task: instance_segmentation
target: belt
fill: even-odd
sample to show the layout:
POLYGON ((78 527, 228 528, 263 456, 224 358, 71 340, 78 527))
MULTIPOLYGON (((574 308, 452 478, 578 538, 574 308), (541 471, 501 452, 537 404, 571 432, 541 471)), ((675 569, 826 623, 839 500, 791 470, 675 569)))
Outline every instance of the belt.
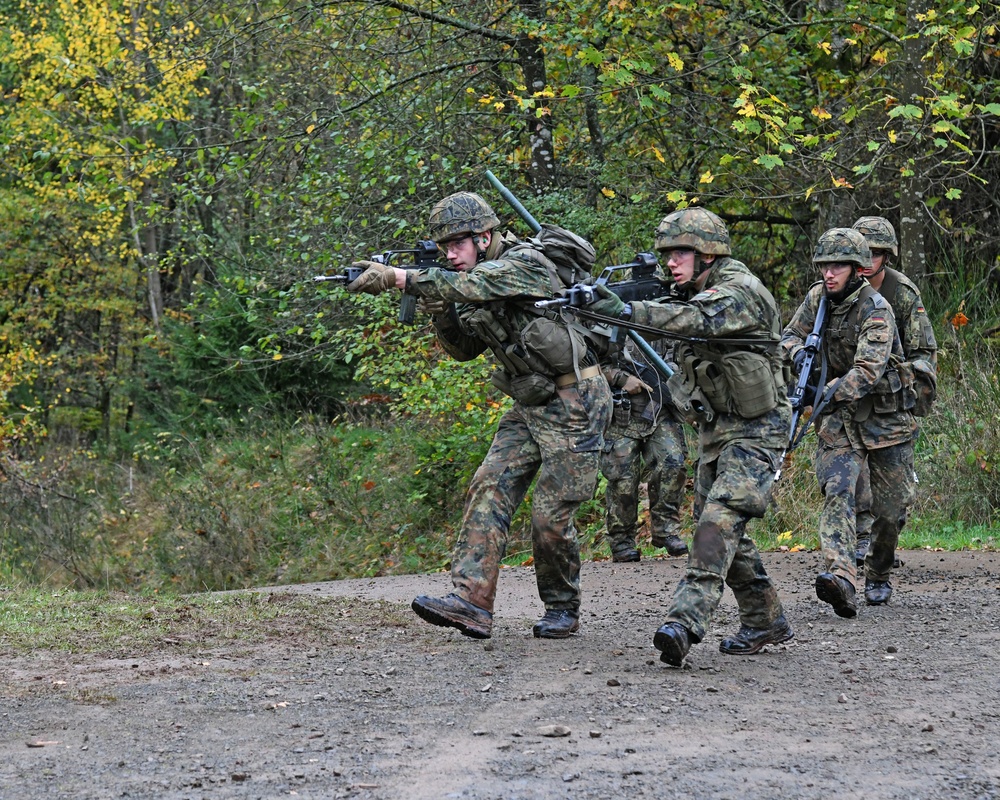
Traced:
POLYGON ((599 366, 595 365, 581 369, 578 377, 576 373, 569 373, 557 376, 553 379, 558 388, 565 388, 573 385, 580 381, 592 378, 601 374, 601 370, 599 366))

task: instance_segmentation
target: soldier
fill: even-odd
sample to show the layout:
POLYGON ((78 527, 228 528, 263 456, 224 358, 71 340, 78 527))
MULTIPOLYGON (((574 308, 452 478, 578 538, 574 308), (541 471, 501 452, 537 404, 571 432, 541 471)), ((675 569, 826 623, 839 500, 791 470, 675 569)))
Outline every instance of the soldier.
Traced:
POLYGON ((751 518, 763 516, 790 425, 790 412, 777 345, 781 330, 778 307, 767 288, 740 262, 731 257, 730 238, 724 222, 715 214, 699 207, 667 214, 656 231, 656 248, 662 253, 684 300, 625 304, 605 289, 590 310, 700 341, 682 341, 675 352, 679 370, 667 384, 677 407, 690 415, 699 432, 699 456, 695 492, 696 525, 685 577, 678 585, 665 623, 657 630, 653 642, 663 662, 680 667, 692 644, 701 642, 727 583, 737 599, 742 625, 737 633, 721 641, 720 652, 736 655, 754 654, 767 645, 789 640, 794 636, 776 592, 746 527, 751 518))
MULTIPOLYGON (((603 436, 611 414, 611 396, 585 329, 534 308, 534 300, 552 297, 554 285, 573 283, 558 277, 559 269, 536 245, 499 232, 499 218, 480 195, 461 191, 439 201, 430 212, 429 232, 454 269, 401 270, 372 262, 357 263, 368 268, 347 290, 374 294, 396 288, 426 299, 448 301, 445 312, 434 317, 435 330, 444 349, 457 360, 470 360, 490 348, 502 367, 494 375, 494 383, 515 400, 513 407, 503 415, 489 451, 472 480, 452 563, 453 592, 442 598, 418 596, 411 605, 416 614, 431 624, 454 628, 472 638, 490 638, 499 567, 506 550, 511 520, 537 473, 532 509, 532 534, 537 586, 546 613, 532 628, 535 638, 567 638, 579 629, 580 590, 579 585, 580 553, 573 517, 582 502, 594 496, 603 436)), ((590 248, 589 244, 576 237, 576 243, 590 248)))
MULTIPOLYGON (((928 411, 936 393, 937 347, 932 327, 925 311, 919 290, 911 280, 902 273, 889 267, 890 260, 898 256, 898 242, 893 226, 884 217, 868 216, 859 218, 852 227, 865 236, 872 253, 872 265, 860 271, 871 286, 883 296, 892 308, 906 361, 913 365, 917 388, 922 386, 927 395, 924 399, 928 411)), ((868 467, 866 460, 862 467, 856 491, 857 525, 856 564, 861 568, 869 548, 873 518, 871 511, 871 487, 868 467)), ((917 413, 923 406, 918 404, 913 411, 917 413)), ((894 558, 894 566, 899 566, 899 560, 894 558)))
MULTIPOLYGON (((687 449, 683 424, 672 404, 656 370, 634 351, 629 340, 627 346, 618 350, 612 364, 605 366, 604 374, 613 391, 614 402, 611 428, 606 434, 601 470, 606 479, 606 524, 613 562, 633 562, 641 560, 636 541, 640 483, 643 472, 646 474, 652 547, 665 548, 670 556, 687 555, 688 547, 680 537, 680 508, 687 476, 686 465, 687 449)), ((672 348, 662 347, 662 340, 653 346, 662 357, 672 348)))
POLYGON ((830 306, 822 339, 821 354, 829 380, 813 412, 819 442, 815 463, 818 482, 825 501, 818 528, 826 567, 815 582, 818 599, 830 604, 837 615, 848 618, 856 617, 855 490, 863 461, 868 460, 873 488, 873 513, 872 546, 865 562, 865 599, 870 606, 888 602, 892 592, 889 576, 901 523, 914 496, 912 440, 916 427, 907 402, 908 393, 898 368, 904 358, 890 307, 860 274, 873 263, 866 237, 854 229, 832 228, 819 237, 813 258, 822 278, 809 292, 782 335, 782 347, 790 361, 795 363, 814 324, 821 297, 825 295, 830 306))

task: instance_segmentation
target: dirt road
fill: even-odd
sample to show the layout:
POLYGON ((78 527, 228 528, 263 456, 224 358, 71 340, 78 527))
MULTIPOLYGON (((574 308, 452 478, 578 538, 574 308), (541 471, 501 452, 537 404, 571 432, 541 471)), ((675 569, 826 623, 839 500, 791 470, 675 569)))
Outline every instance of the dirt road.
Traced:
POLYGON ((397 577, 270 589, 275 604, 303 595, 316 599, 309 613, 278 621, 267 640, 253 646, 206 638, 193 649, 168 640, 151 652, 75 655, 47 649, 25 657, 0 652, 0 798, 14 800, 73 798, 467 798, 471 800, 558 798, 918 798, 1000 798, 1000 554, 906 552, 891 606, 862 609, 857 620, 840 620, 811 590, 820 562, 816 553, 770 554, 764 558, 780 589, 796 639, 752 657, 726 657, 716 649, 721 638, 739 625, 729 593, 710 633, 681 670, 661 665, 650 642, 684 566, 680 558, 621 565, 585 563, 583 632, 567 641, 535 641, 529 628, 541 611, 530 568, 503 571, 493 640, 477 641, 421 623, 407 608, 413 595, 449 591, 447 575, 397 577))

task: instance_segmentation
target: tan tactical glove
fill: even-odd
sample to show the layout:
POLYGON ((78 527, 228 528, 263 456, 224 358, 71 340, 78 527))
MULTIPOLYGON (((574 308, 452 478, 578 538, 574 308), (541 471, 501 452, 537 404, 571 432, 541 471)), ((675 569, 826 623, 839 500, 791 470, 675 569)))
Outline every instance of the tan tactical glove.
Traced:
POLYGON ((419 297, 417 305, 417 310, 422 313, 437 316, 446 313, 449 305, 448 301, 423 297, 419 297))
POLYGON ((636 376, 630 374, 622 388, 623 391, 630 395, 634 395, 642 391, 652 392, 652 388, 636 376))
POLYGON ((357 261, 351 265, 355 267, 364 267, 365 271, 361 276, 347 286, 346 290, 350 293, 365 293, 376 295, 396 287, 396 276, 394 268, 377 262, 369 261, 357 261))

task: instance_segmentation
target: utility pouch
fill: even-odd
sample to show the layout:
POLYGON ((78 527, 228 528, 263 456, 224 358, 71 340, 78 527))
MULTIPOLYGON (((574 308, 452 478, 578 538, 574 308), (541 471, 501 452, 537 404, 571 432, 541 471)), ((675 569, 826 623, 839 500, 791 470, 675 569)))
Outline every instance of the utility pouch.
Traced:
POLYGON ((873 394, 873 411, 877 414, 892 414, 900 409, 900 391, 903 387, 898 370, 894 368, 886 371, 885 375, 876 384, 873 394))
POLYGON ((631 417, 631 401, 628 395, 622 392, 614 392, 613 397, 612 422, 617 427, 623 429, 629 424, 631 417))
POLYGON ((726 412, 729 406, 730 393, 725 374, 712 360, 698 360, 694 365, 695 382, 712 410, 718 413, 726 412))
POLYGON ((539 406, 547 404, 556 393, 557 389, 556 385, 552 379, 539 373, 530 374, 511 378, 509 382, 510 389, 509 394, 514 400, 528 406, 539 406))
POLYGON ((480 338, 488 342, 494 342, 505 343, 508 338, 506 331, 488 307, 478 307, 465 320, 465 324, 480 338))
POLYGON ((563 374, 574 373, 587 350, 587 344, 583 332, 560 320, 550 319, 544 316, 539 316, 529 322, 520 332, 521 345, 527 353, 537 356, 545 363, 552 374, 563 374))
POLYGON ((516 401, 529 406, 536 406, 545 405, 556 394, 556 384, 546 376, 536 373, 521 376, 513 377, 503 370, 498 369, 493 372, 491 376, 492 385, 516 401))
POLYGON ((724 355, 722 360, 724 373, 729 382, 730 396, 734 410, 741 418, 754 419, 777 408, 779 398, 778 387, 770 359, 763 355, 747 351, 736 351, 724 355))

